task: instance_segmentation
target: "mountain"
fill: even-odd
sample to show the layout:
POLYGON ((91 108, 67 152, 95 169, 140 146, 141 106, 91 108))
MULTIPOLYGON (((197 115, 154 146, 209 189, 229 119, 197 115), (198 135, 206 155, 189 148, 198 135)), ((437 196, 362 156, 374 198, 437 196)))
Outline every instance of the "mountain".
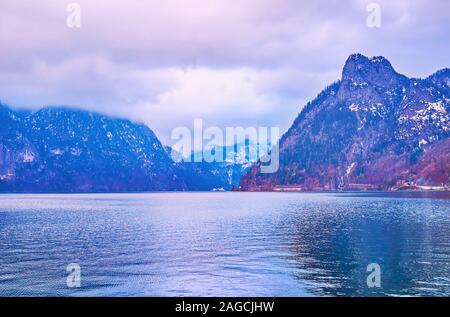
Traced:
POLYGON ((0 191, 27 192, 106 192, 172 190, 188 190, 186 183, 178 174, 178 170, 155 135, 148 127, 125 120, 113 118, 94 113, 65 108, 45 108, 34 113, 16 112, 0 104, 0 191))
POLYGON ((188 160, 181 161, 182 155, 169 147, 166 148, 168 155, 174 158, 175 163, 187 185, 190 190, 231 190, 238 187, 241 178, 256 161, 258 145, 251 142, 247 141, 245 142, 229 146, 212 146, 207 150, 212 151, 221 151, 218 153, 223 153, 223 162, 194 162, 195 153, 192 153, 188 160))
POLYGON ((369 58, 360 54, 354 54, 349 57, 344 66, 341 79, 325 89, 312 101, 305 106, 289 129, 280 140, 280 168, 275 174, 261 174, 259 164, 254 165, 242 179, 239 186, 240 190, 335 190, 445 187, 450 185, 450 69, 443 69, 425 79, 409 78, 396 72, 388 60, 383 57, 369 58))
POLYGON ((200 191, 207 191, 217 189, 229 190, 238 185, 241 177, 252 164, 245 161, 245 151, 253 151, 251 147, 237 147, 240 151, 235 154, 229 149, 222 151, 233 154, 227 157, 224 162, 177 163, 172 160, 173 149, 163 147, 155 135, 147 126, 126 120, 69 108, 45 108, 35 112, 18 112, 0 104, 0 191, 17 192, 122 192, 145 191, 200 191))

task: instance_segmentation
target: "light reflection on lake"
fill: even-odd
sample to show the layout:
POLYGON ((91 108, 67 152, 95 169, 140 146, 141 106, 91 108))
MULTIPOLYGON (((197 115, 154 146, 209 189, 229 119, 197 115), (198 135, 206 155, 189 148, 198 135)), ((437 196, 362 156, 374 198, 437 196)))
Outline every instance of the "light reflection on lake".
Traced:
POLYGON ((135 194, 25 195, 0 194, 0 295, 7 296, 41 295, 90 296, 307 296, 334 295, 450 295, 450 193, 414 193, 157 193, 135 194), (81 289, 71 289, 66 286, 66 266, 70 263, 79 263, 81 267, 81 289), (378 263, 381 267, 381 288, 367 288, 368 263, 378 263))

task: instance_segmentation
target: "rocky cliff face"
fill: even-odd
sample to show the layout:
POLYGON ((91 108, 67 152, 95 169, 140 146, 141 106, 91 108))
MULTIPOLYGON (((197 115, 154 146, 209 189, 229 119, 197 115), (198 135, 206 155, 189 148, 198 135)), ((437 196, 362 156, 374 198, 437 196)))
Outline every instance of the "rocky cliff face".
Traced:
POLYGON ((450 69, 444 69, 425 79, 408 78, 396 72, 387 59, 380 57, 368 58, 358 53, 349 57, 344 67, 341 80, 329 86, 312 101, 305 106, 288 131, 280 140, 280 169, 275 174, 261 174, 259 164, 255 165, 241 180, 240 186, 241 190, 325 190, 358 189, 386 189, 421 186, 450 186, 450 69))
POLYGON ((17 113, 0 104, 0 191, 37 192, 79 192, 175 190, 183 190, 188 189, 184 180, 177 175, 177 169, 154 134, 148 127, 125 120, 112 118, 97 114, 78 110, 59 108, 46 108, 34 113, 17 113))

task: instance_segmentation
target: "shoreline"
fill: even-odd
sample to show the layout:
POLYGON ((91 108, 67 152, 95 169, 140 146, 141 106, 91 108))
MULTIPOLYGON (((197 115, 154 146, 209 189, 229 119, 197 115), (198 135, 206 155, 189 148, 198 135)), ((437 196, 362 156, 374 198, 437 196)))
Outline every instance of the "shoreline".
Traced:
POLYGON ((16 194, 33 195, 64 194, 68 195, 73 194, 137 194, 160 193, 337 193, 400 193, 404 192, 407 193, 421 192, 425 193, 430 192, 450 192, 450 187, 425 187, 421 188, 393 189, 388 189, 372 190, 374 189, 362 190, 351 189, 343 190, 329 190, 315 189, 313 190, 297 189, 282 190, 278 189, 273 190, 265 189, 255 190, 257 189, 244 190, 240 189, 223 191, 206 190, 198 191, 116 191, 101 191, 81 192, 75 191, 71 192, 57 191, 50 192, 4 191, 5 192, 0 191, 0 195, 16 194))

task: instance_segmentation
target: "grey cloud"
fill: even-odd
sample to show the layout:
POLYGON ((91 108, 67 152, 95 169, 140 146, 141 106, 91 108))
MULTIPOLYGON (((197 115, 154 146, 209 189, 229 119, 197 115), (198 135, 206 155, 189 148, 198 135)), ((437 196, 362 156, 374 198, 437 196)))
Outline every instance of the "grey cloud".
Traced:
POLYGON ((79 0, 82 12, 82 28, 73 30, 66 26, 66 2, 53 0, 33 1, 2 0, 0 4, 0 99, 14 106, 38 107, 49 104, 66 104, 147 121, 164 140, 168 140, 171 128, 176 125, 190 125, 192 117, 200 115, 217 125, 233 124, 248 125, 252 124, 279 125, 285 130, 306 101, 312 98, 326 85, 339 78, 343 64, 349 54, 359 52, 368 55, 382 55, 388 58, 397 70, 410 76, 426 76, 438 69, 449 66, 450 46, 448 37, 450 2, 437 0, 432 1, 418 0, 376 1, 382 7, 382 26, 378 30, 366 27, 366 5, 374 1, 356 0, 330 0, 310 1, 288 0, 246 0, 237 2, 225 0, 161 0, 143 1, 79 0))

